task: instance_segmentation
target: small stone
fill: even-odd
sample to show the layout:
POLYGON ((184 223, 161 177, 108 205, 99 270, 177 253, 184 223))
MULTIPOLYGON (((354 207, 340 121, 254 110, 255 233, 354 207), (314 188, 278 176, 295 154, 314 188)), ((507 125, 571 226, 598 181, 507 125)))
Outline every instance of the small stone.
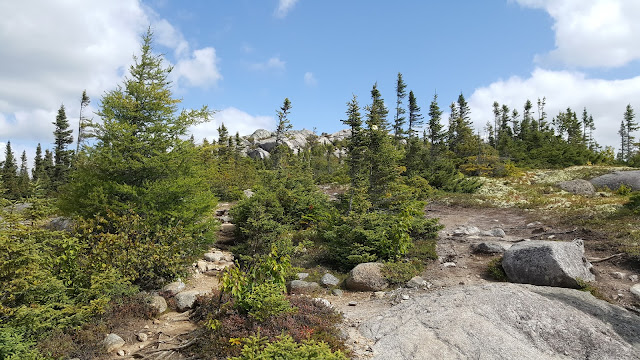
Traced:
POLYGON ((309 294, 317 292, 321 289, 319 284, 315 282, 309 282, 301 280, 293 280, 287 284, 287 287, 289 294, 309 294))
POLYGON ((406 287, 411 288, 416 288, 421 287, 426 285, 426 281, 421 277, 420 276, 416 276, 412 278, 406 283, 406 287))
POLYGON ((148 335, 145 333, 138 333, 136 336, 138 341, 143 342, 144 342, 148 340, 148 335))
POLYGON ((186 286, 185 283, 180 280, 168 284, 162 288, 162 291, 167 293, 171 296, 173 296, 185 289, 186 286))
POLYGON ((538 221, 534 222, 533 222, 526 225, 527 228, 529 229, 538 227, 542 226, 542 223, 538 221))
POLYGON ((149 325, 145 325, 144 328, 145 329, 149 329, 150 328, 149 325))
POLYGON ((442 264, 442 267, 447 268, 456 267, 457 265, 453 262, 446 262, 442 264))
POLYGON ((141 343, 139 346, 139 349, 143 349, 144 347, 143 343, 142 345, 141 343))
POLYGON ((309 278, 309 274, 307 273, 298 273, 296 274, 299 280, 303 280, 307 278, 308 276, 309 278))
POLYGON ((336 277, 330 273, 326 273, 321 279, 320 282, 322 286, 329 287, 336 286, 339 284, 340 280, 336 277))
POLYGON ((117 353, 117 355, 122 357, 125 356, 125 351, 123 350, 119 350, 117 353))
POLYGON ((628 279, 632 282, 638 282, 639 278, 638 279, 638 275, 629 275, 628 279))
POLYGON ((208 267, 208 262, 204 260, 198 260, 196 264, 197 267, 200 272, 206 272, 208 267))
POLYGON ((155 295, 157 296, 152 296, 150 300, 149 301, 149 305, 159 314, 160 314, 164 313, 167 309, 167 305, 166 300, 161 296, 159 296, 155 295))
POLYGON ((332 291, 332 295, 340 297, 343 296, 343 290, 339 289, 333 289, 332 291))
POLYGON ((247 189, 243 190, 243 193, 245 197, 250 198, 254 195, 254 192, 250 189, 247 189))
POLYGON ((357 304, 357 302, 356 301, 352 301, 348 303, 348 306, 356 306, 357 304))
POLYGON ((630 289, 631 293, 636 297, 636 300, 640 300, 640 284, 635 284, 637 285, 633 285, 630 289))
POLYGON ((327 299, 321 298, 313 298, 314 302, 319 303, 329 308, 333 308, 332 304, 327 299))
POLYGON ((385 292, 383 291, 377 291, 372 294, 374 298, 379 299, 380 299, 384 298, 385 294, 385 292))
POLYGON ((114 351, 121 348, 121 347, 125 345, 125 341, 121 337, 116 334, 111 333, 106 336, 102 343, 104 348, 107 353, 114 351))
POLYGON ((621 272, 612 272, 611 275, 613 278, 618 279, 624 279, 626 276, 626 274, 621 272))
POLYGON ((210 262, 217 262, 221 260, 224 260, 225 256, 222 252, 218 251, 210 253, 205 253, 203 257, 206 260, 210 262))
POLYGON ((182 292, 176 295, 175 300, 176 298, 176 306, 178 311, 182 312, 191 309, 194 305, 196 301, 198 295, 200 295, 200 291, 195 290, 188 291, 182 292))
POLYGON ((547 239, 551 239, 550 240, 555 238, 557 236, 553 235, 551 235, 547 237, 547 239))
POLYGON ((409 295, 404 294, 403 296, 402 294, 402 300, 408 300, 410 299, 409 295))

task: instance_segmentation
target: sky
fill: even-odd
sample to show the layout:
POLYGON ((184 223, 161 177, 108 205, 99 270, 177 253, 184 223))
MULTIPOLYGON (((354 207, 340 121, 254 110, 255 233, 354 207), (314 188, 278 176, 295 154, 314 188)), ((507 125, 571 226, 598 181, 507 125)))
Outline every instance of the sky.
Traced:
POLYGON ((552 117, 568 107, 581 114, 584 107, 594 116, 598 143, 616 147, 620 139, 617 133, 627 103, 640 112, 640 21, 640 0, 451 0, 447 1, 313 0, 111 0, 0 0, 0 75, 0 160, 7 140, 17 156, 25 149, 31 164, 37 142, 45 148, 53 148, 53 122, 62 103, 72 126, 76 128, 83 89, 91 99, 90 116, 94 117, 104 93, 119 86, 140 47, 140 37, 149 26, 154 33, 155 49, 172 67, 173 94, 183 99, 181 106, 194 109, 206 105, 216 111, 213 121, 190 129, 197 140, 217 138, 216 128, 223 122, 232 133, 249 134, 259 128, 275 130, 276 111, 288 96, 292 104, 290 119, 294 128, 331 133, 342 129, 347 103, 355 93, 362 107, 370 103, 370 90, 376 82, 390 110, 395 106, 395 85, 398 72, 402 73, 408 89, 414 92, 425 116, 435 93, 443 111, 462 93, 470 104, 472 122, 481 135, 487 122, 493 119, 492 105, 495 100, 521 112, 525 101, 546 97, 546 112, 552 117))

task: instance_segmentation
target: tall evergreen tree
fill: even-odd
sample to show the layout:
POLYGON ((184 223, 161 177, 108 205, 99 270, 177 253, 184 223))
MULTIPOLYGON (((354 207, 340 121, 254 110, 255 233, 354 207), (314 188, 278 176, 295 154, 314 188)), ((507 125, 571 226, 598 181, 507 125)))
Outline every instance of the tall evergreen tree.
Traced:
POLYGON ((38 143, 34 160, 34 165, 32 169, 32 180, 35 182, 43 178, 44 175, 46 175, 44 171, 44 162, 41 145, 42 144, 38 143))
POLYGON ((223 158, 227 158, 232 148, 229 144, 233 139, 229 135, 228 131, 223 122, 217 129, 218 133, 218 152, 219 156, 223 158))
POLYGON ((396 144, 403 138, 405 133, 404 126, 406 122, 406 118, 403 116, 406 112, 403 106, 403 101, 407 94, 406 91, 406 85, 404 81, 401 73, 399 72, 397 76, 396 87, 396 113, 394 117, 394 126, 393 124, 394 137, 396 144))
POLYGON ((431 154, 434 156, 443 152, 445 147, 446 135, 441 122, 442 111, 440 110, 437 99, 437 94, 435 94, 430 104, 429 113, 429 119, 427 128, 428 132, 427 131, 428 140, 431 145, 431 154))
POLYGON ((73 151, 68 149, 68 146, 73 143, 73 138, 68 119, 67 118, 64 105, 61 105, 58 111, 58 114, 54 123, 55 127, 54 134, 55 139, 54 158, 55 162, 52 182, 53 190, 55 190, 66 181, 67 176, 71 166, 73 151))
POLYGON ((17 164, 16 159, 12 150, 11 143, 12 142, 8 141, 5 148, 5 159, 3 165, 1 177, 2 183, 6 191, 5 196, 10 199, 14 200, 19 198, 20 194, 19 184, 18 177, 18 168, 17 164))
POLYGON ((621 143, 620 150, 618 154, 618 160, 621 161, 626 161, 629 157, 627 152, 627 142, 628 140, 627 131, 624 120, 622 120, 621 123, 618 133, 620 135, 621 143))
POLYGON ((532 116, 532 109, 533 105, 531 101, 527 99, 524 105, 523 117, 520 128, 520 132, 519 136, 522 141, 528 141, 530 132, 531 134, 532 121, 533 117, 532 116))
POLYGON ((78 129, 78 134, 76 150, 76 154, 78 154, 81 146, 87 138, 92 137, 88 130, 91 125, 91 121, 85 116, 85 112, 90 103, 90 99, 86 93, 84 89, 81 98, 78 129))
POLYGON ((366 165, 367 140, 362 126, 363 123, 357 98, 354 94, 352 100, 347 103, 347 112, 346 110, 347 119, 342 121, 346 125, 350 127, 351 133, 347 143, 347 151, 348 155, 347 162, 351 184, 349 191, 349 199, 348 212, 355 211, 358 213, 364 213, 370 206, 367 199, 368 177, 368 168, 366 165))
POLYGON ((45 155, 43 161, 43 169, 45 177, 47 181, 45 185, 49 187, 51 179, 53 178, 54 174, 54 162, 53 153, 48 149, 45 150, 45 155))
POLYGON ((288 117, 289 113, 291 109, 291 103, 289 99, 285 98, 282 105, 278 111, 277 109, 278 124, 276 128, 276 147, 272 154, 274 168, 279 168, 281 165, 281 160, 286 150, 286 146, 284 144, 285 132, 293 128, 288 117))
POLYGON ((626 157, 624 158, 626 162, 632 157, 636 149, 635 137, 632 133, 639 130, 640 128, 637 121, 635 121, 635 114, 633 109, 630 104, 628 104, 625 111, 624 116, 624 123, 626 140, 625 141, 625 147, 626 145, 625 153, 626 157))
POLYGON ((134 213, 142 217, 146 223, 162 226, 186 226, 191 230, 207 225, 202 219, 212 206, 215 200, 198 167, 198 148, 185 139, 189 127, 210 119, 212 114, 206 107, 196 110, 178 110, 179 99, 173 97, 169 75, 172 67, 165 67, 163 57, 153 53, 152 42, 153 35, 150 29, 143 35, 140 55, 136 56, 122 85, 104 94, 97 114, 102 121, 94 125, 96 144, 87 150, 87 160, 78 164, 73 180, 65 190, 61 200, 61 208, 67 212, 89 218, 98 215, 114 214, 118 216, 134 213))
POLYGON ((369 167, 369 184, 370 188, 369 192, 371 201, 376 207, 384 206, 384 204, 390 194, 389 188, 395 181, 399 175, 397 163, 399 154, 394 147, 389 136, 387 118, 388 112, 381 95, 375 83, 371 91, 372 104, 367 107, 367 143, 368 147, 367 156, 367 164, 369 167))
POLYGON ((20 197, 26 197, 29 195, 30 181, 28 171, 27 158, 26 151, 23 151, 21 157, 21 164, 18 173, 18 185, 20 197))
POLYGON ((418 132, 418 128, 422 127, 423 123, 423 118, 420 113, 421 109, 418 105, 417 100, 412 90, 409 93, 409 120, 408 133, 409 137, 417 136, 418 132))

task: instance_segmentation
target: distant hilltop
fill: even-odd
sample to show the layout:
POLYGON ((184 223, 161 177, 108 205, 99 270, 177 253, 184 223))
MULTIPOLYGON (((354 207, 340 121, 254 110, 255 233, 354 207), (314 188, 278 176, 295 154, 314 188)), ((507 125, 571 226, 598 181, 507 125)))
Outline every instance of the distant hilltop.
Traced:
MULTIPOLYGON (((340 143, 351 135, 351 129, 346 129, 330 134, 322 133, 320 136, 307 129, 295 130, 286 131, 283 143, 296 153, 310 146, 313 141, 321 145, 336 145, 337 147, 334 151, 334 155, 338 157, 344 156, 346 153, 340 143)), ((251 134, 241 137, 241 141, 242 153, 255 159, 263 159, 268 158, 277 145, 275 133, 264 129, 258 129, 251 134)))

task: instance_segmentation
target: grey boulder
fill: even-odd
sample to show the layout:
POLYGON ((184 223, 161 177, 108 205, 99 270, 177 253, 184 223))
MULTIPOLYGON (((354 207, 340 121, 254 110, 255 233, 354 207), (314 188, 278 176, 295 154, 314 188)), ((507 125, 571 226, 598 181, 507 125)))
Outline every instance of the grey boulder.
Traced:
POLYGON ((309 294, 317 292, 320 290, 320 285, 315 282, 310 282, 302 280, 292 280, 288 285, 288 290, 290 294, 309 294))
POLYGON ((536 285, 575 288, 580 288, 580 281, 594 281, 595 277, 591 271, 592 266, 584 256, 584 244, 582 240, 575 240, 571 242, 539 241, 527 241, 516 244, 509 248, 505 253, 502 261, 502 265, 510 281, 536 285))
POLYGON ((320 283, 324 286, 329 287, 336 286, 339 284, 340 280, 336 277, 329 273, 327 273, 321 278, 320 283))
POLYGON ((166 293, 170 296, 176 295, 178 293, 185 289, 186 286, 185 283, 180 280, 168 284, 162 288, 162 291, 166 293))
POLYGON ((111 333, 106 336, 102 342, 102 345, 105 351, 108 353, 112 352, 119 349, 123 346, 125 345, 125 341, 119 335, 111 333))
POLYGON ((618 189, 621 185, 625 185, 630 187, 634 191, 640 190, 640 170, 635 170, 633 171, 618 171, 608 174, 603 175, 595 178, 589 181, 594 185, 600 187, 606 187, 612 190, 618 189))
POLYGON ((156 295, 149 297, 149 306, 155 310, 158 314, 160 314, 164 313, 167 309, 167 304, 166 300, 161 296, 156 295))
POLYGON ((177 310, 181 312, 191 309, 194 305, 197 299, 200 294, 200 292, 196 290, 189 291, 185 291, 178 293, 175 297, 177 310))
POLYGON ((500 243, 494 242, 484 242, 471 245, 471 249, 472 253, 479 254, 487 254, 491 255, 496 254, 503 254, 506 250, 506 246, 500 243))
POLYGON ((637 285, 633 285, 630 289, 630 292, 633 294, 636 300, 636 301, 640 301, 640 284, 635 284, 637 285))
POLYGON ((355 291, 379 291, 385 289, 388 285, 381 272, 382 263, 363 263, 359 264, 351 270, 347 279, 346 280, 346 285, 347 289, 355 291))
POLYGON ((557 184, 563 190, 567 192, 579 195, 594 195, 596 191, 592 183, 586 180, 578 179, 574 179, 576 180, 564 181, 557 184))
POLYGON ((457 287, 425 294, 403 302, 365 321, 359 328, 360 333, 373 342, 371 350, 373 359, 386 360, 427 359, 506 359, 640 359, 640 322, 635 315, 622 308, 594 298, 591 294, 577 290, 505 283, 457 287))

